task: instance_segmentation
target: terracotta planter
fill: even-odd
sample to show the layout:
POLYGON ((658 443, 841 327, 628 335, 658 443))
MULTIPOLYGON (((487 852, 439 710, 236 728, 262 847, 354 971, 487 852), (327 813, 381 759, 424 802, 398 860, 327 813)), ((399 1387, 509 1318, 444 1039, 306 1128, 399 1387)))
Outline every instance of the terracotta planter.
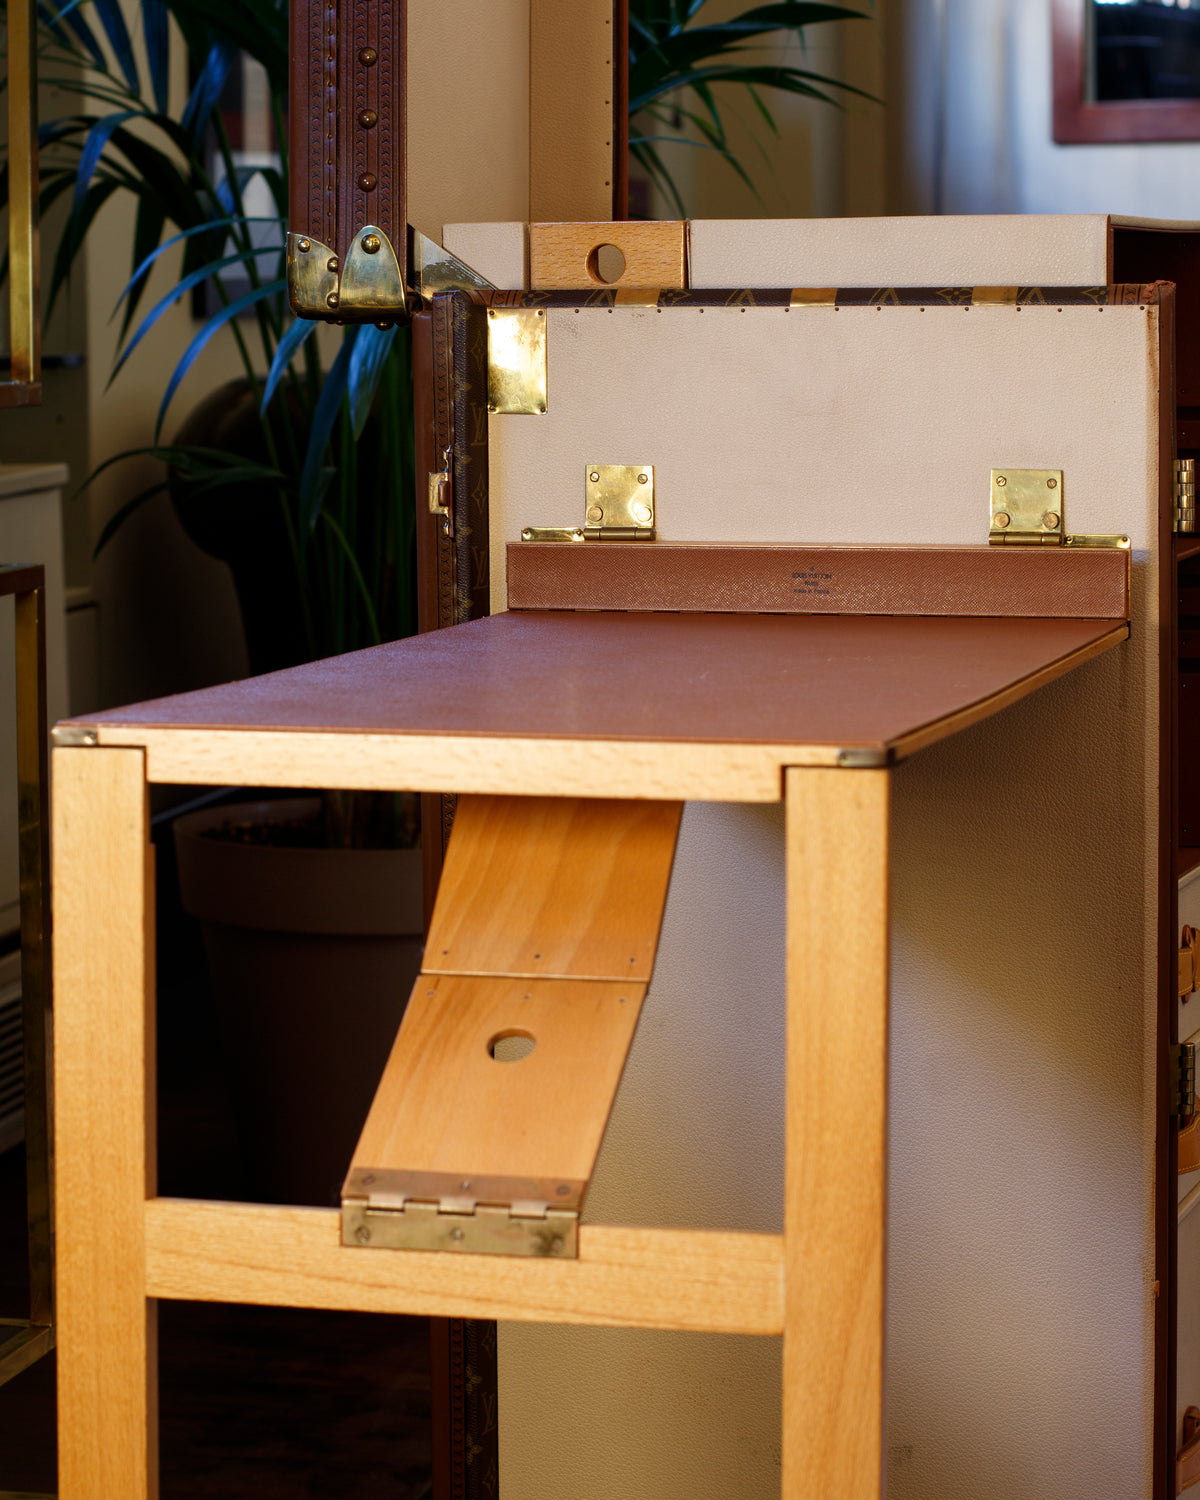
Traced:
POLYGON ((226 805, 184 816, 174 825, 183 909, 201 921, 218 1020, 229 1064, 247 1163, 263 1202, 334 1204, 420 965, 422 946, 421 854, 419 850, 329 850, 242 843, 210 836, 223 825, 302 819, 319 808, 317 798, 226 805))

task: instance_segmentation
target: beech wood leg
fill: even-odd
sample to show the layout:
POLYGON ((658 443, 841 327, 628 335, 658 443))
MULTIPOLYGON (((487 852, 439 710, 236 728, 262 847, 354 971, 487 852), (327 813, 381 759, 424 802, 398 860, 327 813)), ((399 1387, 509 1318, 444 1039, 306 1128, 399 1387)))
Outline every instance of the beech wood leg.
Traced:
POLYGON ((153 953, 153 889, 144 754, 138 749, 65 748, 53 751, 53 889, 56 1014, 55 1036, 59 1500, 154 1500, 158 1493, 155 1304, 146 1299, 144 1203, 154 1190, 153 953))
POLYGON ((805 768, 786 772, 787 860, 787 1064, 783 1486, 784 1500, 878 1500, 882 1493, 887 1100, 888 915, 888 819, 890 776, 888 771, 805 768))

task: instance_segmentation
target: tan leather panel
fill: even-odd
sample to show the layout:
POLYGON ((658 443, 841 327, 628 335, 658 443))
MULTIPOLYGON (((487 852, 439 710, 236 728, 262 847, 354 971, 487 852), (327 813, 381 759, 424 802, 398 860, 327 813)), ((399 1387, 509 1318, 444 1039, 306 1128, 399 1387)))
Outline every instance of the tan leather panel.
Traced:
POLYGON ((77 723, 154 727, 309 728, 366 732, 456 734, 882 747, 996 694, 1111 633, 1113 621, 753 615, 562 613, 509 613, 269 675, 116 710, 77 723))
POLYGON ((409 222, 437 241, 445 222, 527 220, 529 213, 529 147, 530 115, 529 50, 530 0, 409 0, 408 107, 407 169, 409 222))
POLYGON ((509 543, 507 550, 508 605, 511 610, 663 610, 753 613, 861 614, 1126 618, 1128 611, 1128 553, 1118 549, 1068 549, 1051 547, 899 548, 744 547, 660 542, 644 544, 565 543, 509 543))
POLYGON ((613 189, 613 118, 614 0, 530 0, 530 212, 530 220, 598 220, 611 218, 613 189))

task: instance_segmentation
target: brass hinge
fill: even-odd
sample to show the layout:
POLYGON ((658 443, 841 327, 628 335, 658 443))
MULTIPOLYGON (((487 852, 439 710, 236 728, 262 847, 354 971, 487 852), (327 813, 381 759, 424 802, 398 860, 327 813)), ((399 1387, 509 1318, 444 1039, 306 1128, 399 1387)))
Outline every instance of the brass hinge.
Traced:
POLYGON ((1196 1113, 1196 1047, 1194 1043, 1186 1042, 1170 1046, 1171 1077, 1170 1082, 1170 1114, 1185 1119, 1196 1113))
POLYGON ((1059 546, 1077 548, 1130 548, 1129 536, 1065 534, 1063 471, 1006 468, 991 470, 989 545, 1059 546))
POLYGON ((345 1247, 449 1252, 553 1258, 577 1258, 580 1184, 555 1184, 482 1176, 459 1180, 440 1174, 380 1170, 352 1173, 342 1196, 342 1243, 345 1247))
POLYGON ((656 538, 654 471, 653 465, 606 465, 588 464, 585 469, 585 510, 584 525, 572 528, 524 528, 521 540, 528 542, 557 541, 652 541, 656 538))
POLYGON ((1174 465, 1173 498, 1173 528, 1176 533, 1189 534, 1195 532, 1195 459, 1176 459, 1174 465))

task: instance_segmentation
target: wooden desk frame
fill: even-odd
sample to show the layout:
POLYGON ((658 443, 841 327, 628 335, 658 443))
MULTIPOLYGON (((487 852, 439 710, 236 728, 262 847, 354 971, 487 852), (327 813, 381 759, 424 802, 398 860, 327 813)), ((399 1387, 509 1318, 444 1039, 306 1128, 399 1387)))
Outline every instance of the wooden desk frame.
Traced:
POLYGON ((784 1236, 582 1226, 577 1262, 342 1249, 338 1210, 215 1204, 156 1197, 153 1109, 153 893, 146 756, 139 748, 66 748, 53 751, 57 977, 57 1120, 60 1493, 64 1500, 148 1500, 157 1493, 155 1298, 165 1298, 780 1335, 785 1337, 784 1494, 877 1497, 881 1486, 888 976, 888 769, 788 768, 788 1078, 786 1225, 784 1236))
MULTIPOLYGON (((877 1500, 883 1492, 883 1431, 889 963, 889 753, 864 766, 826 746, 656 743, 642 747, 557 739, 531 754, 531 742, 478 735, 434 735, 138 724, 121 716, 59 731, 53 753, 59 1350, 60 1500, 153 1500, 157 1493, 155 1299, 170 1298, 479 1318, 783 1336, 783 1494, 790 1500, 877 1500), (150 782, 214 781, 567 795, 786 802, 787 1038, 786 1168, 784 1234, 581 1226, 577 1261, 342 1248, 339 1210, 238 1205, 157 1197, 154 1139, 154 916, 148 792, 150 782), (595 781, 595 752, 623 748, 626 768, 620 786, 595 781)), ((1125 639, 1129 626, 1114 618, 1092 640, 985 701, 905 738, 905 752, 963 727, 1125 639)))

